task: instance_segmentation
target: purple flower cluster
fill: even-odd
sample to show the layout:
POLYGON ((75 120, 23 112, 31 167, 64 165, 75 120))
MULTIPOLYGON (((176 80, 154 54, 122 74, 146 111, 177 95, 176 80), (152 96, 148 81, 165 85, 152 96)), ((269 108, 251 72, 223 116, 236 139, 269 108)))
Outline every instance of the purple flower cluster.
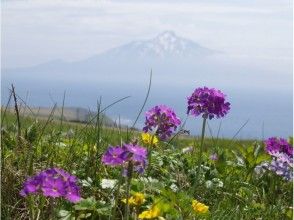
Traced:
POLYGON ((145 115, 146 117, 145 123, 145 127, 143 129, 144 132, 152 131, 153 129, 155 130, 155 134, 159 136, 160 139, 165 140, 172 135, 173 131, 175 131, 177 128, 181 123, 180 119, 176 116, 175 112, 170 108, 164 105, 160 105, 154 107, 148 111, 147 111, 145 115))
POLYGON ((146 148, 140 146, 129 144, 124 144, 123 147, 117 146, 114 147, 110 146, 107 150, 102 157, 102 161, 105 165, 116 166, 127 166, 127 162, 132 162, 135 170, 139 173, 143 173, 147 165, 147 152, 146 148))
POLYGON ((264 163, 261 165, 256 167, 256 169, 259 173, 260 171, 264 172, 264 170, 269 170, 274 172, 278 175, 283 177, 283 178, 287 180, 292 181, 293 177, 293 146, 288 143, 286 139, 273 137, 268 139, 264 142, 265 144, 265 148, 268 154, 269 154, 273 157, 271 162, 269 163, 264 163))
POLYGON ((268 170, 274 172, 278 175, 283 177, 285 180, 292 181, 293 179, 293 167, 291 166, 289 166, 289 164, 279 160, 274 159, 270 162, 265 162, 255 167, 255 171, 258 175, 262 175, 263 174, 268 170))
POLYGON ((223 117, 227 114, 230 109, 230 103, 225 101, 225 95, 219 90, 212 88, 210 89, 206 87, 202 88, 197 88, 188 99, 188 107, 187 114, 196 115, 194 116, 202 115, 203 118, 207 118, 211 119, 215 117, 219 118, 223 117))
POLYGON ((266 151, 271 155, 277 157, 279 157, 284 154, 286 156, 290 158, 293 158, 293 146, 292 146, 288 143, 286 139, 281 138, 271 137, 264 142, 266 146, 266 151))
POLYGON ((292 181, 293 179, 293 167, 289 166, 289 164, 280 160, 275 160, 273 159, 270 164, 269 163, 268 169, 274 172, 278 175, 283 177, 285 179, 289 181, 292 181))
POLYGON ((48 197, 63 197, 69 201, 74 203, 78 202, 81 198, 80 193, 80 189, 77 184, 77 178, 63 170, 58 168, 52 168, 42 171, 36 175, 28 178, 23 184, 23 188, 20 193, 22 196, 26 196, 30 194, 35 194, 40 193, 48 197))
POLYGON ((210 155, 209 159, 213 161, 217 161, 218 159, 218 154, 216 153, 214 153, 210 155))

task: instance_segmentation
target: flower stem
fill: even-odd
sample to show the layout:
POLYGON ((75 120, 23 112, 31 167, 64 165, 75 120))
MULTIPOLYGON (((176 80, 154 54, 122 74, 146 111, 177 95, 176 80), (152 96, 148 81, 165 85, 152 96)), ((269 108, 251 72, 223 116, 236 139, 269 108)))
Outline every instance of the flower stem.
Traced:
POLYGON ((203 118, 202 129, 201 139, 200 150, 198 160, 198 167, 197 171, 196 182, 198 182, 200 174, 200 170, 202 161, 203 148, 204 140, 205 133, 206 121, 206 117, 203 118))
POLYGON ((149 175, 151 168, 151 163, 152 151, 151 153, 153 146, 153 142, 155 134, 153 136, 152 134, 151 141, 148 145, 147 149, 148 153, 148 165, 147 163, 148 167, 148 171, 147 174, 149 175))
MULTIPOLYGON (((116 192, 115 190, 114 195, 114 204, 112 208, 112 216, 111 220, 113 220, 117 219, 116 216, 117 211, 116 207, 117 209, 117 205, 119 202, 118 203, 119 199, 119 195, 121 186, 123 182, 123 178, 124 179, 122 175, 119 176, 116 192)), ((124 169, 122 166, 121 170, 121 174, 122 174, 124 169)))
POLYGON ((28 199, 29 213, 30 219, 34 219, 34 213, 33 200, 32 196, 29 196, 28 199))
POLYGON ((128 162, 127 172, 127 176, 126 193, 126 205, 125 216, 125 220, 129 220, 129 211, 130 213, 129 206, 129 200, 130 192, 130 188, 133 172, 133 165, 131 161, 128 162))

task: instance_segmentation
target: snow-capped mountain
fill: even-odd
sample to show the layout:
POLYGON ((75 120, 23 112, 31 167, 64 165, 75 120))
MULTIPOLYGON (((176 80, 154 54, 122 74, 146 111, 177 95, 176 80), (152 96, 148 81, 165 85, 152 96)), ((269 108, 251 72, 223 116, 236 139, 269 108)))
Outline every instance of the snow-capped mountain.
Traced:
POLYGON ((196 43, 190 40, 179 37, 172 31, 166 31, 149 40, 141 41, 135 41, 119 47, 110 50, 106 52, 107 55, 114 56, 138 57, 143 58, 163 58, 180 57, 184 58, 198 56, 205 56, 213 54, 214 52, 213 50, 203 47, 196 43))
POLYGON ((109 50, 82 60, 71 62, 66 62, 58 59, 45 63, 30 67, 4 70, 1 71, 5 72, 10 72, 10 74, 20 72, 23 74, 27 72, 30 76, 35 73, 42 74, 57 74, 73 74, 90 73, 95 74, 102 71, 112 72, 113 68, 120 66, 119 70, 123 71, 128 69, 128 67, 133 67, 137 66, 141 68, 145 65, 149 67, 158 65, 159 66, 170 65, 171 63, 181 65, 191 62, 195 64, 196 61, 201 63, 205 59, 218 52, 202 46, 191 40, 185 39, 176 35, 173 31, 165 31, 151 39, 147 40, 134 41, 114 48, 109 50))
POLYGON ((118 79, 118 77, 125 78, 127 77, 132 78, 140 74, 148 74, 151 68, 157 71, 159 75, 167 74, 172 75, 179 71, 182 74, 189 72, 196 72, 203 67, 211 67, 207 63, 211 61, 212 56, 216 51, 201 46, 193 41, 177 36, 173 31, 165 31, 152 39, 146 40, 134 41, 79 61, 69 62, 63 61, 59 59, 49 62, 30 67, 13 69, 3 69, 4 81, 24 80, 33 79, 34 81, 41 80, 50 80, 65 77, 69 80, 78 79, 80 78, 85 79, 85 74, 91 80, 95 78, 100 80, 112 78, 118 79))
MULTIPOLYGON (((156 77, 162 77, 157 81, 164 80, 168 77, 182 79, 198 75, 198 79, 203 76, 202 73, 213 73, 220 72, 218 66, 214 61, 214 54, 219 54, 215 51, 201 46, 195 42, 178 36, 173 31, 165 31, 151 39, 135 41, 126 44, 109 50, 82 60, 72 62, 68 62, 58 59, 53 60, 49 62, 30 67, 10 69, 2 69, 2 85, 9 85, 13 82, 28 88, 37 85, 47 85, 50 89, 59 81, 66 81, 66 83, 93 82, 120 82, 125 81, 138 83, 139 81, 143 82, 149 75, 151 69, 156 73, 156 77), (219 70, 210 70, 213 68, 219 70)), ((213 79, 213 74, 206 74, 213 79)))

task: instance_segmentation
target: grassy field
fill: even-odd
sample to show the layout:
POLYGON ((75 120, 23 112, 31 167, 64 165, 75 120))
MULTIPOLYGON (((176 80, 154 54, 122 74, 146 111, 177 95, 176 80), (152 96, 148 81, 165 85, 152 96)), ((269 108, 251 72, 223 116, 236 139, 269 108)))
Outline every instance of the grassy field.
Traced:
MULTIPOLYGON (((52 108, 44 107, 32 107, 20 106, 19 111, 19 115, 25 117, 36 118, 46 120, 50 115, 50 118, 57 120, 62 120, 68 122, 88 123, 97 113, 83 108, 69 107, 61 107, 53 106, 52 108)), ((104 125, 110 126, 114 126, 115 122, 105 115, 101 114, 102 121, 104 125)), ((6 112, 12 113, 15 111, 14 107, 6 107, 8 108, 2 107, 5 109, 2 111, 8 111, 6 112)), ((94 120, 93 123, 95 122, 94 120)))
POLYGON ((140 131, 126 128, 103 126, 100 118, 93 124, 73 123, 57 120, 52 117, 44 118, 36 118, 25 116, 17 118, 14 112, 2 109, 1 126, 1 219, 112 219, 237 219, 266 219, 270 220, 279 219, 292 219, 292 191, 293 187, 292 182, 285 179, 273 172, 268 170, 262 173, 256 172, 256 167, 262 163, 271 160, 271 156, 265 153, 263 141, 247 140, 236 140, 209 138, 205 138, 203 144, 203 154, 200 154, 201 146, 201 137, 196 137, 176 134, 166 141, 159 140, 157 144, 143 140, 140 131), (54 198, 43 196, 42 193, 32 194, 25 197, 20 195, 24 182, 31 176, 35 175, 39 172, 54 167, 60 168, 77 177, 81 198, 79 202, 73 203, 61 197, 54 198), (102 163, 101 159, 109 146, 121 146, 125 143, 133 143, 144 147, 148 150, 149 162, 143 174, 132 172, 131 179, 128 170, 127 175, 122 175, 122 168, 109 166, 102 163), (192 200, 198 201, 192 206, 192 200))

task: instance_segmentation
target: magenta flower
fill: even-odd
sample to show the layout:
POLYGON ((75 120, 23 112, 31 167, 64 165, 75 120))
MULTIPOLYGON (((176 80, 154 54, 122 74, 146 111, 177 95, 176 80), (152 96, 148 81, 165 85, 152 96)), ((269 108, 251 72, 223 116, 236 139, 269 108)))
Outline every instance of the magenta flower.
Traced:
POLYGON ((230 103, 226 102, 225 98, 226 96, 219 90, 212 88, 210 89, 206 87, 202 88, 197 88, 188 99, 188 105, 187 114, 190 114, 195 116, 202 115, 203 118, 207 118, 211 119, 215 117, 218 118, 224 117, 228 112, 230 109, 230 103))
POLYGON ((28 194, 33 194, 37 193, 40 189, 41 184, 42 182, 42 178, 39 176, 34 176, 29 178, 28 177, 27 181, 24 182, 23 187, 23 188, 20 193, 22 196, 26 196, 28 194))
POLYGON ((132 162, 134 166, 134 168, 137 172, 141 173, 144 171, 147 164, 147 152, 146 148, 136 145, 128 144, 124 144, 123 147, 118 146, 114 147, 110 146, 102 157, 102 161, 105 165, 116 166, 121 166, 126 167, 128 162, 132 162))
POLYGON ((79 194, 79 188, 76 184, 72 183, 69 183, 67 187, 67 192, 65 196, 65 198, 71 202, 75 203, 79 201, 81 198, 79 194))
POLYGON ((272 160, 271 163, 266 163, 263 167, 263 168, 274 172, 278 175, 283 177, 283 178, 287 180, 292 181, 293 177, 293 146, 288 143, 286 139, 281 138, 271 137, 264 142, 265 144, 265 148, 266 152, 272 156, 272 160))
POLYGON ((52 197, 54 198, 59 197, 63 197, 73 203, 78 202, 81 198, 80 194, 80 190, 76 183, 77 179, 76 177, 59 168, 52 168, 40 172, 40 173, 34 176, 29 178, 25 181, 23 185, 23 189, 21 190, 20 194, 25 197, 29 194, 34 194, 38 193, 42 194, 47 197, 52 197))
POLYGON ((127 160, 131 160, 134 165, 134 169, 139 173, 143 173, 147 165, 147 149, 143 147, 129 144, 130 145, 124 145, 124 146, 126 150, 126 154, 129 154, 124 156, 129 159, 127 160))
POLYGON ((266 146, 266 150, 270 155, 275 156, 276 156, 282 153, 286 154, 288 157, 293 158, 293 146, 288 143, 286 139, 274 137, 271 137, 264 142, 266 146))
POLYGON ((115 166, 122 165, 124 163, 124 159, 123 159, 122 155, 125 151, 124 149, 119 146, 115 146, 117 147, 109 147, 106 152, 102 157, 102 162, 106 165, 115 166))
POLYGON ((44 196, 55 197, 60 197, 64 195, 66 195, 65 182, 60 178, 62 177, 57 177, 56 179, 54 178, 48 178, 43 181, 42 191, 44 196))
POLYGON ((160 105, 154 107, 148 111, 147 111, 145 115, 146 117, 145 123, 145 127, 143 129, 144 132, 146 132, 155 130, 155 134, 159 136, 159 138, 163 139, 164 140, 171 136, 172 134, 177 128, 181 123, 180 119, 176 116, 175 112, 170 108, 164 105, 160 105))

